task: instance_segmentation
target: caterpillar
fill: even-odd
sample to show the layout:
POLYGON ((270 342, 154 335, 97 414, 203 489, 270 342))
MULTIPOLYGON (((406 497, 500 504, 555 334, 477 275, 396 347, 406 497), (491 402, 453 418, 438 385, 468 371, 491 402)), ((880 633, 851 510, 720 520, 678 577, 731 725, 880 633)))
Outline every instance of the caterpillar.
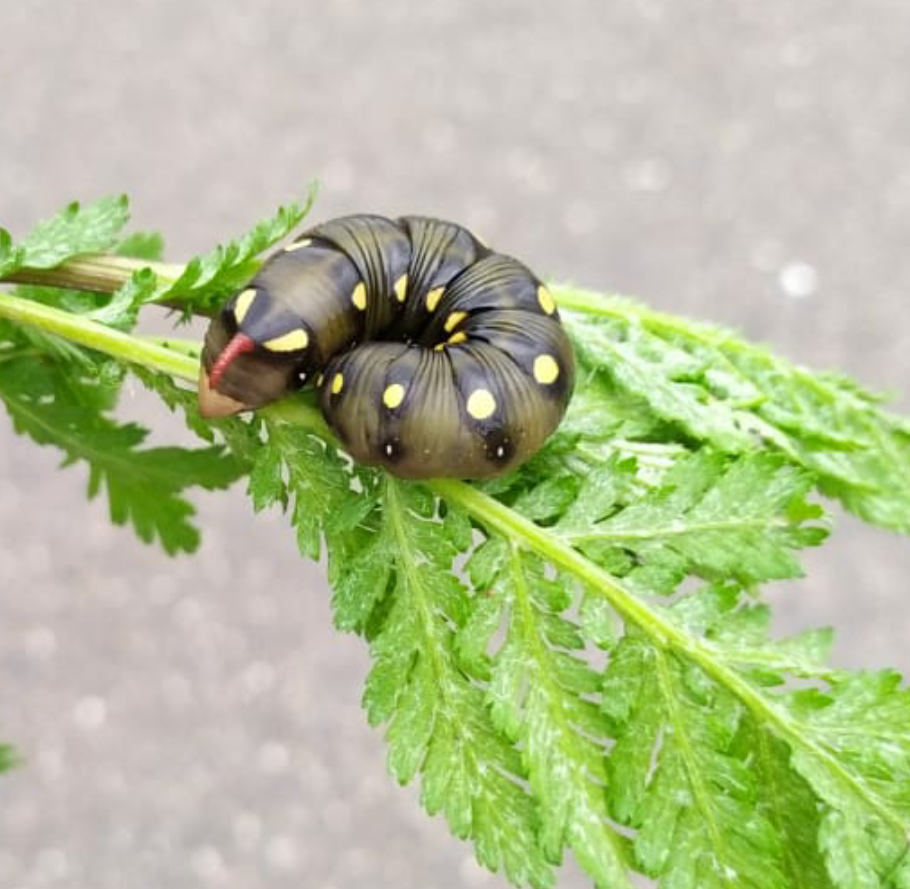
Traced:
POLYGON ((325 222, 309 230, 266 261, 252 280, 226 303, 209 325, 203 348, 199 390, 200 414, 212 418, 262 406, 314 382, 323 415, 347 452, 358 462, 381 466, 401 478, 484 478, 511 470, 534 454, 558 425, 571 397, 575 373, 573 352, 550 291, 523 263, 490 249, 460 224, 411 215, 394 220, 375 215, 353 215, 325 222))

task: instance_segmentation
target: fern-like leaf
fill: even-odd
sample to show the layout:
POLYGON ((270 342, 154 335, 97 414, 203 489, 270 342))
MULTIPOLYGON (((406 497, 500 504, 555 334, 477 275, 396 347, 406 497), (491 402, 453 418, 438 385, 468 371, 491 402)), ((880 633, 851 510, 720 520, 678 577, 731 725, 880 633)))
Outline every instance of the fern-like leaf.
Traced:
POLYGON ((315 198, 315 186, 311 185, 307 195, 301 202, 294 202, 278 208, 273 216, 258 223, 248 232, 239 238, 217 246, 203 256, 191 259, 185 266, 183 272, 173 284, 159 294, 157 298, 180 302, 186 305, 187 313, 211 314, 225 298, 251 278, 260 264, 258 256, 290 233, 308 213, 315 198))
POLYGON ((825 493, 841 500, 845 507, 867 520, 902 532, 910 532, 910 429, 906 420, 883 410, 881 398, 864 390, 854 382, 830 373, 812 373, 734 336, 731 332, 658 314, 630 300, 593 298, 581 291, 559 288, 560 301, 572 307, 564 315, 584 365, 604 375, 599 384, 645 402, 653 415, 676 425, 680 433, 708 443, 727 453, 744 453, 764 444, 782 452, 788 459, 813 471, 825 493))
POLYGON ((74 255, 104 251, 114 246, 122 229, 129 217, 128 202, 125 194, 103 198, 84 207, 77 202, 72 202, 56 215, 36 225, 28 235, 14 245, 7 232, 0 230, 0 276, 9 274, 24 266, 36 268, 50 268, 74 255))
POLYGON ((89 467, 88 495, 93 498, 105 487, 114 524, 130 523, 143 541, 159 539, 166 552, 192 551, 198 546, 199 534, 190 521, 194 509, 180 494, 187 488, 196 485, 209 489, 224 489, 238 477, 242 468, 218 446, 192 450, 180 448, 141 448, 147 432, 136 424, 119 424, 106 414, 113 404, 117 392, 101 378, 79 380, 59 366, 25 354, 20 357, 8 356, 0 364, 0 396, 18 432, 28 434, 36 443, 56 446, 64 453, 64 466, 83 460, 89 467))

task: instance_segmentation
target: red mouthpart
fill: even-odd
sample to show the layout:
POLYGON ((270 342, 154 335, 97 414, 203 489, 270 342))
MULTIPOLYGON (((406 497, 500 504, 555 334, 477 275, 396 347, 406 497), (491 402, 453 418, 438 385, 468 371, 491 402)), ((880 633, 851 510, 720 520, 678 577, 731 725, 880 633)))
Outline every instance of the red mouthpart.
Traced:
POLYGON ((256 345, 255 341, 247 335, 238 332, 229 342, 215 361, 209 375, 209 384, 213 389, 217 388, 218 382, 235 358, 242 354, 253 350, 256 345))

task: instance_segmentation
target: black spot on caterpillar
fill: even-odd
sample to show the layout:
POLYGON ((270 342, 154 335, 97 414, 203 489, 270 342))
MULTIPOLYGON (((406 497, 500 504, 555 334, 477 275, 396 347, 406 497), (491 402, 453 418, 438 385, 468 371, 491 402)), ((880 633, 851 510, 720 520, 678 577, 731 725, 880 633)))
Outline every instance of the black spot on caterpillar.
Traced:
POLYGON ((575 372, 573 352, 551 294, 527 267, 513 258, 491 251, 461 225, 412 215, 394 221, 375 215, 354 215, 320 224, 268 259, 247 286, 228 301, 209 327, 205 340, 200 381, 200 413, 215 417, 262 406, 313 382, 317 386, 324 418, 356 461, 383 466, 397 476, 475 478, 501 474, 530 458, 559 424, 571 396, 575 372))

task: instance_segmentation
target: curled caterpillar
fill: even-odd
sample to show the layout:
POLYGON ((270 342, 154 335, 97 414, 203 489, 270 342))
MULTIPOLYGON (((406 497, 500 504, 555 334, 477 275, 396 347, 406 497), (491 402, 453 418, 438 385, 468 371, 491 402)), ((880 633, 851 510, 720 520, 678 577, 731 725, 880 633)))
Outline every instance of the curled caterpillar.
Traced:
POLYGON ((550 291, 521 262, 488 249, 466 229, 454 223, 414 216, 391 220, 375 215, 354 215, 320 224, 268 259, 248 285, 228 301, 207 331, 202 358, 199 403, 203 416, 221 416, 262 406, 315 381, 324 416, 348 453, 361 463, 381 465, 397 476, 478 478, 500 474, 522 463, 539 449, 561 420, 571 395, 575 372, 573 352, 550 291))

